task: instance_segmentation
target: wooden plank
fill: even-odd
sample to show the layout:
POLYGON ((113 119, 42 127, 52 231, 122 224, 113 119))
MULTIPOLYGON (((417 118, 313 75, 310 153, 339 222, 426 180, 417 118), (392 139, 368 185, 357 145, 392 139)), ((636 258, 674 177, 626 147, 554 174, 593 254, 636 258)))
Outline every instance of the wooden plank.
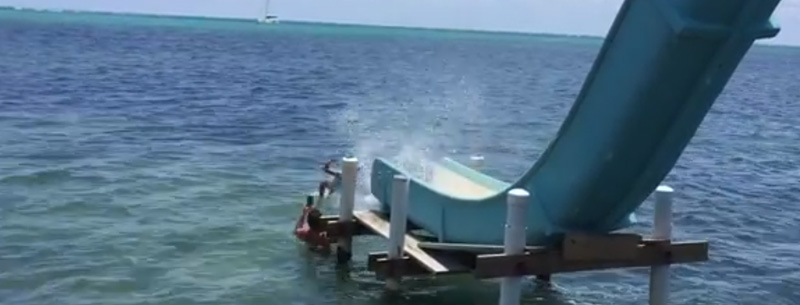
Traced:
POLYGON ((388 252, 373 252, 368 254, 368 260, 367 269, 370 271, 375 272, 378 278, 384 278, 389 276, 390 274, 396 276, 408 276, 431 275, 433 274, 419 263, 408 255, 404 255, 401 259, 392 261, 388 259, 388 252), (389 265, 394 264, 393 267, 389 265))
MULTIPOLYGON (((418 247, 425 249, 448 251, 460 251, 478 254, 504 253, 504 245, 465 244, 467 243, 450 243, 428 242, 419 242, 418 247)), ((524 248, 527 251, 543 251, 547 249, 545 247, 528 246, 524 248)))
POLYGON ((689 263, 708 260, 708 241, 697 241, 670 243, 666 241, 655 241, 651 240, 638 244, 637 253, 634 259, 622 260, 582 261, 564 261, 562 250, 557 248, 542 252, 530 252, 519 255, 508 256, 501 254, 491 254, 479 255, 476 260, 474 275, 478 278, 488 278, 510 276, 539 275, 570 272, 618 268, 641 267, 665 264, 689 263))
POLYGON ((602 234, 568 233, 564 237, 562 246, 563 252, 563 259, 567 261, 587 261, 610 260, 626 260, 635 259, 638 253, 638 246, 642 241, 642 235, 628 233, 602 234))
MULTIPOLYGON (((468 266, 460 263, 457 256, 449 256, 448 253, 429 253, 431 256, 440 261, 448 261, 447 265, 449 268, 447 272, 438 273, 434 273, 428 270, 422 263, 407 255, 400 259, 392 260, 388 259, 388 252, 373 252, 368 255, 368 270, 376 273, 379 277, 384 277, 390 274, 397 276, 441 275, 446 275, 470 273, 473 269, 468 266)), ((470 256, 472 257, 474 262, 474 256, 470 256)))
MULTIPOLYGON (((591 258, 590 254, 600 259, 604 257, 617 258, 621 255, 631 257, 630 253, 636 254, 636 246, 644 241, 641 235, 629 233, 619 233, 598 235, 578 233, 567 233, 564 239, 565 259, 573 259, 577 260, 591 258), (597 252, 615 252, 611 254, 604 253, 592 254, 585 252, 597 251, 598 248, 602 250, 597 252), (610 248, 616 249, 614 251, 603 251, 610 248), (619 251, 624 248, 628 251, 619 251), (621 254, 616 252, 626 252, 621 254)), ((420 242, 418 246, 423 249, 439 250, 446 251, 460 251, 481 254, 504 253, 504 245, 472 244, 462 243, 420 242)), ((535 246, 526 246, 524 250, 530 252, 537 251, 547 251, 547 247, 535 246)))
POLYGON ((322 221, 327 223, 328 222, 337 222, 339 217, 337 216, 339 215, 323 215, 321 218, 322 221))
MULTIPOLYGON (((323 215, 322 217, 323 221, 332 222, 337 222, 340 216, 336 215, 323 215)), ((407 230, 409 231, 416 230, 420 230, 422 229, 418 226, 409 221, 408 223, 407 221, 407 230)), ((377 234, 375 233, 370 231, 369 233, 364 233, 367 234, 377 234)), ((354 221, 356 221, 355 218, 354 221)))
MULTIPOLYGON (((459 269, 464 267, 457 263, 449 261, 444 257, 435 258, 425 251, 418 247, 419 241, 411 235, 405 234, 405 241, 404 252, 417 261, 429 271, 433 273, 447 273, 451 268, 455 268, 459 269)), ((359 211, 354 214, 356 219, 365 226, 385 238, 389 238, 390 223, 380 213, 373 211, 359 211)))
MULTIPOLYGON (((336 221, 327 220, 325 228, 325 230, 327 233, 328 237, 335 239, 344 235, 347 229, 346 224, 336 221)), ((373 234, 370 230, 357 221, 358 220, 353 219, 349 226, 351 236, 356 236, 373 234)))

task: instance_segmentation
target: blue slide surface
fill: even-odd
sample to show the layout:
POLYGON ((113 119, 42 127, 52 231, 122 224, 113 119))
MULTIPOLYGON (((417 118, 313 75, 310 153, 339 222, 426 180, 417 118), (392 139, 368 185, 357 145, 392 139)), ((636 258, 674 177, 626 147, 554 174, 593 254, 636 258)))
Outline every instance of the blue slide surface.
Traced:
POLYGON ((410 177, 408 215, 410 221, 437 236, 443 242, 499 244, 503 242, 507 191, 513 188, 526 188, 531 194, 527 212, 527 243, 532 246, 551 242, 562 233, 574 231, 604 233, 629 226, 632 214, 670 171, 742 59, 756 39, 774 37, 780 30, 769 20, 780 0, 625 0, 615 20, 572 108, 554 140, 533 166, 514 183, 502 182, 450 160, 443 160, 442 166, 496 192, 489 196, 471 199, 438 189, 384 159, 374 160, 371 177, 372 193, 381 203, 381 210, 390 212, 393 175, 400 174, 410 177))

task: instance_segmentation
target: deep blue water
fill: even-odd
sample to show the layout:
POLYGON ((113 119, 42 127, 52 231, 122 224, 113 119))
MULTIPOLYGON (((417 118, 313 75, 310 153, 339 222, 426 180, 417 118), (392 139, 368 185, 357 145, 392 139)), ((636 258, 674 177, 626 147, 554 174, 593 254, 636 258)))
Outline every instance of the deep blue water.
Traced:
MULTIPOLYGON (((489 173, 511 181, 524 172, 551 140, 572 103, 600 45, 598 40, 588 39, 285 24, 271 27, 235 21, 173 20, 123 16, 3 12, 0 21, 0 304, 496 304, 498 284, 474 281, 470 277, 408 280, 402 297, 384 296, 383 284, 366 271, 366 253, 383 248, 381 239, 358 238, 351 273, 335 269, 331 259, 307 254, 289 234, 306 192, 312 191, 322 175, 317 169, 323 161, 351 152, 366 162, 377 156, 392 157, 412 167, 420 159, 446 155, 463 160, 473 152, 485 154, 489 173)), ((800 185, 800 131, 800 48, 759 46, 751 50, 667 180, 678 192, 675 207, 675 232, 677 239, 709 239, 711 261, 674 267, 672 286, 673 304, 800 304, 800 185)), ((552 288, 527 283, 525 304, 644 304, 647 299, 647 268, 555 275, 552 288)), ((640 210, 639 232, 649 231, 652 208, 649 200, 640 210)))

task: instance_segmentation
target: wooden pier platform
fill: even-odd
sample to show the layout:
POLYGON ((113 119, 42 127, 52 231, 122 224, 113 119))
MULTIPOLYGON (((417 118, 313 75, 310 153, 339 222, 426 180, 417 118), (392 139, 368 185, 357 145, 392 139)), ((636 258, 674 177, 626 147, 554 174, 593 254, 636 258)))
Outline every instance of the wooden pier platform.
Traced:
MULTIPOLYGON (((513 276, 534 275, 548 278, 551 274, 582 271, 700 262, 708 260, 708 241, 681 241, 647 239, 638 234, 614 233, 595 235, 576 233, 565 234, 560 244, 550 247, 526 247, 525 252, 519 255, 504 255, 503 245, 486 245, 443 243, 425 240, 414 233, 420 229, 409 222, 406 233, 403 259, 389 260, 387 252, 373 252, 368 255, 368 269, 376 273, 379 278, 406 276, 443 275, 472 273, 475 277, 481 279, 513 276)), ((324 216, 327 226, 328 235, 334 239, 347 235, 379 235, 388 239, 390 223, 387 216, 377 211, 356 211, 352 223, 340 223, 337 216, 324 216)))

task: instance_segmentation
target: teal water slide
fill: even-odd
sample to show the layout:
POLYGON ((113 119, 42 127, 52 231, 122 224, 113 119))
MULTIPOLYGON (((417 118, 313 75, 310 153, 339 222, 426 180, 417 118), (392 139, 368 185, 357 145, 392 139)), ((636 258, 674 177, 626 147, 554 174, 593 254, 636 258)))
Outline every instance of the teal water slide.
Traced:
POLYGON ((626 0, 622 5, 574 104, 556 137, 536 163, 515 182, 505 183, 448 159, 443 160, 439 166, 491 191, 487 196, 464 197, 456 190, 444 190, 409 173, 384 158, 373 162, 371 177, 372 194, 380 201, 382 212, 390 212, 393 175, 400 174, 409 176, 408 218, 410 222, 438 236, 441 242, 499 244, 503 242, 507 191, 513 188, 525 188, 532 194, 527 211, 527 244, 532 245, 549 243, 564 232, 605 233, 630 226, 634 212, 670 171, 742 59, 756 39, 774 37, 780 30, 769 20, 780 0, 626 0))

